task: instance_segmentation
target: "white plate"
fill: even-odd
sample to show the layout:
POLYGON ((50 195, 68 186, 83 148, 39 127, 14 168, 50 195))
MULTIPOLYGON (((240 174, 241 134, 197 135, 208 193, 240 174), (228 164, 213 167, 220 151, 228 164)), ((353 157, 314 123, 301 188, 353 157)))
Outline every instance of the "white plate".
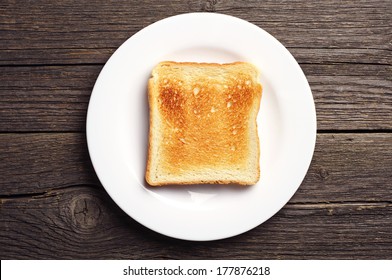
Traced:
POLYGON ((309 167, 314 149, 316 137, 316 119, 315 108, 310 88, 305 76, 295 60, 282 44, 262 29, 246 21, 226 15, 209 13, 190 13, 167 18, 145 28, 127 40, 110 58, 99 75, 91 96, 87 118, 87 133, 88 147, 94 168, 103 186, 115 202, 131 217, 148 228, 165 235, 185 240, 216 240, 240 234, 258 226, 279 211, 289 200, 300 185, 309 167), (144 179, 148 140, 148 121, 147 84, 152 68, 162 60, 212 62, 250 61, 261 70, 261 81, 263 85, 263 95, 258 119, 259 135, 261 142, 261 179, 256 185, 247 187, 212 185, 172 187, 149 187, 144 179))

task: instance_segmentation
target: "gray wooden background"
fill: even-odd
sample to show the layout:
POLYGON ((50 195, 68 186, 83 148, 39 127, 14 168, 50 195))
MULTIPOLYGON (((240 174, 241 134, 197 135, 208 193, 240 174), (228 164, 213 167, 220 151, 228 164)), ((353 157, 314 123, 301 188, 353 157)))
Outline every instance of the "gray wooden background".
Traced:
POLYGON ((2 0, 0 4, 0 259, 274 259, 392 259, 392 12, 392 1, 137 1, 18 1, 2 0), (85 132, 86 110, 93 85, 106 60, 129 37, 144 27, 160 19, 181 13, 202 11, 224 13, 245 19, 266 30, 284 44, 299 62, 309 81, 316 104, 318 123, 317 145, 310 169, 298 192, 280 212, 264 224, 244 234, 224 240, 209 242, 191 242, 172 239, 153 232, 137 223, 121 211, 106 193, 94 173, 87 150, 85 132))

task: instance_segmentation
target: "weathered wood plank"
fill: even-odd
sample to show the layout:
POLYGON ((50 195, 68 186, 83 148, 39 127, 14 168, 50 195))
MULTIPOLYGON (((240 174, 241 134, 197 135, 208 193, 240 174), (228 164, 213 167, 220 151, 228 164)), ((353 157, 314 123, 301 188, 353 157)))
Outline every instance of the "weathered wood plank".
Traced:
MULTIPOLYGON (((308 173, 299 190, 291 201, 295 203, 315 203, 354 202, 363 201, 374 202, 387 201, 392 202, 392 153, 390 153, 392 145, 392 134, 319 134, 313 160, 308 173)), ((78 185, 92 185, 100 188, 89 158, 84 134, 78 133, 59 134, 55 133, 47 134, 42 133, 38 134, 0 134, 0 142, 5 144, 0 145, 0 195, 6 196, 13 195, 25 195, 49 192, 56 189, 78 185)))
MULTIPOLYGON (((93 86, 102 66, 98 65, 83 66, 82 65, 69 66, 12 67, 2 67, 0 78, 0 131, 7 132, 14 131, 85 131, 85 122, 88 104, 93 86)), ((330 130, 381 129, 392 129, 392 78, 390 74, 392 70, 392 66, 379 65, 346 64, 303 64, 302 67, 309 81, 315 99, 318 121, 318 129, 330 130)))
POLYGON ((62 66, 40 67, 10 67, 2 68, 0 78, 0 131, 85 131, 87 108, 92 89, 102 67, 100 64, 93 66, 73 66, 66 67, 62 66))
POLYGON ((384 63, 391 64, 391 14, 392 4, 388 0, 345 2, 335 0, 322 3, 298 0, 294 1, 203 1, 199 0, 162 2, 158 1, 90 1, 88 5, 79 1, 50 1, 44 0, 17 4, 13 1, 3 1, 0 5, 0 64, 49 64, 72 63, 104 63, 112 52, 125 40, 147 25, 166 17, 182 13, 207 11, 224 13, 245 19, 261 27, 276 37, 295 54, 300 62, 327 62, 384 63))
POLYGON ((71 133, 65 134, 4 134, 0 135, 0 195, 7 195, 11 194, 18 195, 45 192, 51 189, 80 185, 94 185, 99 186, 99 182, 93 169, 88 153, 86 140, 84 134, 71 133))
POLYGON ((392 134, 319 134, 317 138, 316 148, 310 168, 307 175, 298 191, 292 199, 295 202, 341 202, 370 201, 385 201, 392 202, 392 134))
POLYGON ((1 200, 0 217, 0 259, 7 259, 172 259, 341 259, 388 259, 392 257, 392 203, 315 204, 307 205, 290 204, 264 224, 242 235, 225 240, 209 242, 189 242, 176 240, 159 235, 140 225, 123 213, 108 197, 103 191, 82 186, 52 191, 42 196, 27 197, 1 200))
POLYGON ((382 129, 392 129, 392 75, 392 66, 358 65, 349 64, 328 65, 301 65, 307 77, 310 84, 315 102, 317 114, 317 127, 322 130, 367 129, 371 130, 382 129))

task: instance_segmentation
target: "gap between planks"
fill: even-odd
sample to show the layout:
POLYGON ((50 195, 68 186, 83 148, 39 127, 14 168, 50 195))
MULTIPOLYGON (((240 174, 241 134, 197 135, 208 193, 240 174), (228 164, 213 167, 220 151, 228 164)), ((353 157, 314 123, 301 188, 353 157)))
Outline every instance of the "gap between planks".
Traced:
MULTIPOLYGON (((353 201, 345 201, 337 201, 305 202, 288 202, 284 207, 292 207, 294 208, 305 209, 342 207, 346 206, 351 207, 359 206, 358 207, 364 206, 365 207, 385 207, 392 206, 392 201, 369 201, 365 200, 353 201)), ((96 184, 76 184, 74 185, 70 185, 48 190, 48 191, 33 193, 18 194, 6 195, 0 195, 0 204, 8 200, 41 199, 45 199, 54 195, 55 195, 64 190, 68 191, 73 189, 88 188, 100 189, 101 187, 96 184)))

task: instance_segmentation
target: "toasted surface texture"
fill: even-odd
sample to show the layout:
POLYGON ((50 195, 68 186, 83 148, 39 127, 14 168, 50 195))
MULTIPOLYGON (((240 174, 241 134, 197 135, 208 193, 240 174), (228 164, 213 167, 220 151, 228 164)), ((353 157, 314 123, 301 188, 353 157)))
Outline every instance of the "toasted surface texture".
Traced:
POLYGON ((259 109, 262 89, 257 68, 250 63, 240 62, 226 64, 161 62, 153 70, 148 86, 148 94, 150 110, 150 121, 149 146, 146 173, 146 181, 152 186, 172 184, 199 184, 210 183, 251 185, 256 183, 260 178, 259 161, 259 143, 256 120, 259 109))

